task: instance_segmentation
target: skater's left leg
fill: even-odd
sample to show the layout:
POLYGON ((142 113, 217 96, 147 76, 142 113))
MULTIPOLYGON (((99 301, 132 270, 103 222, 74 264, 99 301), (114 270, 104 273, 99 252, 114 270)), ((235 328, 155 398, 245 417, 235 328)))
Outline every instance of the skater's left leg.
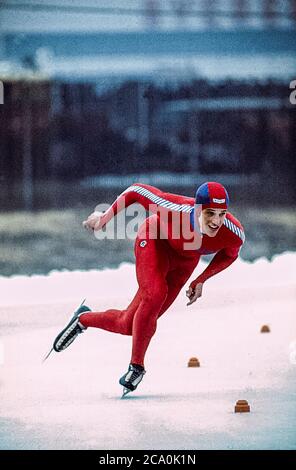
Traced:
POLYGON ((141 301, 133 317, 132 332, 133 338, 132 345, 131 364, 135 364, 144 366, 144 357, 150 341, 156 330, 157 324, 157 319, 168 294, 168 287, 166 279, 169 269, 169 255, 167 250, 166 243, 162 240, 147 240, 147 242, 142 248, 139 241, 136 250, 136 273, 140 289, 141 301))
MULTIPOLYGON (((142 265, 138 263, 137 275, 139 284, 141 288, 140 292, 142 296, 142 300, 137 310, 134 315, 133 326, 133 342, 131 363, 139 364, 143 366, 145 354, 151 339, 156 330, 157 324, 157 319, 170 307, 193 272, 199 260, 199 256, 192 258, 178 257, 175 254, 175 259, 168 264, 174 268, 168 270, 165 275, 159 275, 160 269, 156 269, 150 273, 142 269, 142 265), (158 271, 158 275, 154 274, 158 271)), ((159 245, 159 249, 166 250, 169 254, 169 249, 165 245, 159 245)), ((158 255, 152 253, 152 260, 158 255)))
POLYGON ((134 315, 132 329, 133 340, 132 347, 131 363, 140 365, 144 367, 144 359, 146 351, 153 336, 156 330, 157 324, 157 319, 161 310, 161 308, 166 299, 168 291, 167 285, 164 281, 162 282, 156 280, 154 286, 151 279, 152 284, 149 288, 143 289, 141 302, 137 310, 134 315))

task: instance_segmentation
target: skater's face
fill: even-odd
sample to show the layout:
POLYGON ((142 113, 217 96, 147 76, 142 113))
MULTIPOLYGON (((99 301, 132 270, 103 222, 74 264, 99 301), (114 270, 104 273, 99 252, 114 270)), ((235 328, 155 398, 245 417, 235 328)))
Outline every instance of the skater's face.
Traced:
POLYGON ((207 208, 202 210, 202 232, 210 237, 215 237, 223 224, 227 211, 225 210, 211 208, 207 208))

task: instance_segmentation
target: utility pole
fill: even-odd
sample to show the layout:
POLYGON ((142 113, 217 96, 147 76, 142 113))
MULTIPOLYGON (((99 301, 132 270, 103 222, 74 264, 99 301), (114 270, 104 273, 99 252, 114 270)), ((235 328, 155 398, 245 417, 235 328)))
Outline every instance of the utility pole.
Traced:
POLYGON ((290 0, 290 9, 292 13, 291 16, 292 16, 292 20, 295 24, 296 22, 296 0, 290 0))
POLYGON ((139 79, 137 86, 138 88, 138 137, 137 139, 141 149, 145 148, 145 146, 149 144, 150 137, 149 122, 149 100, 145 96, 146 84, 139 79))
POLYGON ((25 82, 24 87, 22 117, 23 139, 23 145, 22 176, 22 193, 23 197, 24 209, 30 211, 33 209, 33 173, 32 150, 32 109, 30 87, 30 82, 25 82))
POLYGON ((146 21, 149 28, 153 29, 157 27, 159 16, 158 12, 159 6, 158 0, 145 0, 146 17, 146 21))

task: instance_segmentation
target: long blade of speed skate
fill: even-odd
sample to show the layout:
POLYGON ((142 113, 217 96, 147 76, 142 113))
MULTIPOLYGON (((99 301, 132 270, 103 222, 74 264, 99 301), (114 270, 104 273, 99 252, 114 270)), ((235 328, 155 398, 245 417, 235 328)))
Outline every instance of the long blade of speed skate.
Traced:
POLYGON ((121 398, 123 398, 133 390, 127 389, 129 388, 124 387, 123 389, 123 393, 121 398))
MULTIPOLYGON (((43 363, 46 361, 51 354, 54 349, 53 350, 53 346, 48 353, 44 358, 42 362, 43 363)), ((78 309, 85 303, 86 299, 83 299, 83 300, 78 308, 78 309)))
POLYGON ((83 304, 84 306, 84 304, 86 300, 86 297, 81 303, 79 307, 78 306, 78 310, 83 304))
POLYGON ((52 347, 46 356, 45 356, 42 362, 43 363, 46 361, 52 352, 53 350, 53 349, 52 347))

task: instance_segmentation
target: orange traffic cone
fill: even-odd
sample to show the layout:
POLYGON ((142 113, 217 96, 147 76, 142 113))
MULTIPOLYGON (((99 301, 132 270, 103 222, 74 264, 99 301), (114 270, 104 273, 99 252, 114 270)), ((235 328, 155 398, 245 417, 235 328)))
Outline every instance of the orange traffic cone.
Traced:
POLYGON ((198 359, 199 358, 193 357, 191 357, 188 362, 188 367, 200 367, 200 363, 198 359))
POLYGON ((250 412, 250 407, 247 400, 239 400, 236 402, 235 409, 235 413, 240 412, 250 412))

